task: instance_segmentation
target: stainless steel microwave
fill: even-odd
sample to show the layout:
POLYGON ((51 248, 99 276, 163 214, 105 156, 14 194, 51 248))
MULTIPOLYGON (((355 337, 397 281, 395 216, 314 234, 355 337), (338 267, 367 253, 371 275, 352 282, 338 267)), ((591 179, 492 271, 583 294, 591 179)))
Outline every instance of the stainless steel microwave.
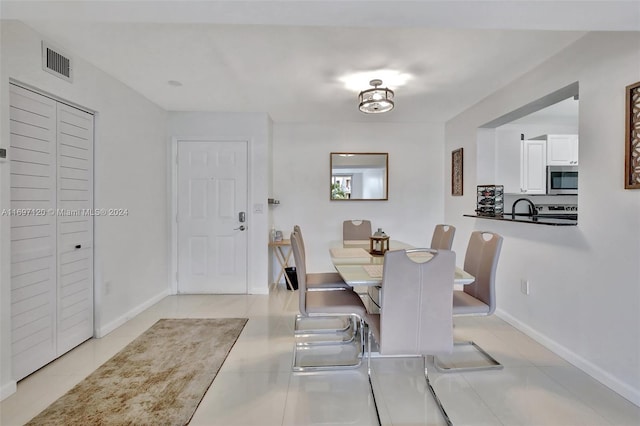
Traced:
POLYGON ((547 166, 547 194, 554 195, 578 195, 578 166, 547 166))

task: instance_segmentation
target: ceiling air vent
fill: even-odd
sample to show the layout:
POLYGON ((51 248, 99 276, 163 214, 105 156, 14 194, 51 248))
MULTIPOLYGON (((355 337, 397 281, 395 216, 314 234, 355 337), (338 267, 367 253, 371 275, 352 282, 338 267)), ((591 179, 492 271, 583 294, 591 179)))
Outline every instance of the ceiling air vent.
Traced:
POLYGON ((43 70, 72 83, 72 59, 54 47, 43 41, 42 44, 42 48, 43 70))

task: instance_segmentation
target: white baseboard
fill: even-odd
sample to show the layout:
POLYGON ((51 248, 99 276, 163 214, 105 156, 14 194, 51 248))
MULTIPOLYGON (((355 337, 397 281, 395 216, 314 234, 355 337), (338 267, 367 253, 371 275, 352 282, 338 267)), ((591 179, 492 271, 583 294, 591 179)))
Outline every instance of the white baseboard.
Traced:
POLYGON ((13 394, 17 391, 17 383, 15 380, 11 380, 0 387, 0 401, 1 401, 13 394))
POLYGON ((634 388, 630 384, 623 382, 606 371, 552 339, 523 323, 509 314, 497 308, 495 313, 498 317, 504 320, 514 327, 521 331, 567 361, 636 405, 640 407, 640 389, 634 388))
POLYGON ((112 321, 96 329, 96 338, 101 338, 125 323, 129 320, 171 294, 169 289, 165 289, 165 290, 141 304, 135 307, 123 315, 112 321))

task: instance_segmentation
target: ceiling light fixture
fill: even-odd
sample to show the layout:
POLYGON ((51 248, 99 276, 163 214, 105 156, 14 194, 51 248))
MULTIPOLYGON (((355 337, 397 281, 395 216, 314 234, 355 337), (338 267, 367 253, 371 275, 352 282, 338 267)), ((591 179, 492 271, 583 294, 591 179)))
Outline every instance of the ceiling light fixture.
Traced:
POLYGON ((387 88, 379 88, 382 84, 382 80, 376 79, 372 79, 369 84, 374 88, 361 91, 359 94, 359 109, 364 113, 370 114, 375 113, 383 113, 392 110, 394 107, 393 97, 394 99, 394 92, 387 88))

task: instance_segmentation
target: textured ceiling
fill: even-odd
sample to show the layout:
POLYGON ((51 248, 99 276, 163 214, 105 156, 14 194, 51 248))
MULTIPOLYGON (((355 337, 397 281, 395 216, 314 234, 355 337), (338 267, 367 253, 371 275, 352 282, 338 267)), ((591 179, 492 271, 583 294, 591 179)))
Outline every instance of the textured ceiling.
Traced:
MULTIPOLYGON (((530 9, 532 2, 427 2, 320 2, 310 1, 288 2, 192 2, 184 0, 164 2, 42 2, 36 7, 24 8, 29 2, 2 2, 2 17, 22 20, 60 48, 87 60, 167 110, 201 111, 268 112, 275 122, 307 122, 352 121, 439 122, 449 119, 560 51, 583 35, 585 29, 617 29, 601 11, 599 21, 587 10, 584 14, 588 19, 567 24, 569 31, 563 31, 556 15, 570 11, 562 9, 550 20, 541 19, 542 9, 530 9), (384 83, 396 91, 396 108, 389 113, 372 116, 360 113, 357 108, 357 91, 367 88, 370 78, 385 78, 384 70, 399 72, 406 82, 397 85, 391 77, 384 83), (346 87, 346 78, 358 74, 355 87, 346 87), (465 5, 477 14, 472 22, 465 5), (168 81, 179 81, 181 86, 170 85, 168 81)), ((619 20, 618 26, 633 26, 626 13, 626 21, 619 20)), ((621 13, 617 8, 610 8, 614 19, 621 13)), ((608 2, 541 2, 546 3, 604 3, 608 2)))

